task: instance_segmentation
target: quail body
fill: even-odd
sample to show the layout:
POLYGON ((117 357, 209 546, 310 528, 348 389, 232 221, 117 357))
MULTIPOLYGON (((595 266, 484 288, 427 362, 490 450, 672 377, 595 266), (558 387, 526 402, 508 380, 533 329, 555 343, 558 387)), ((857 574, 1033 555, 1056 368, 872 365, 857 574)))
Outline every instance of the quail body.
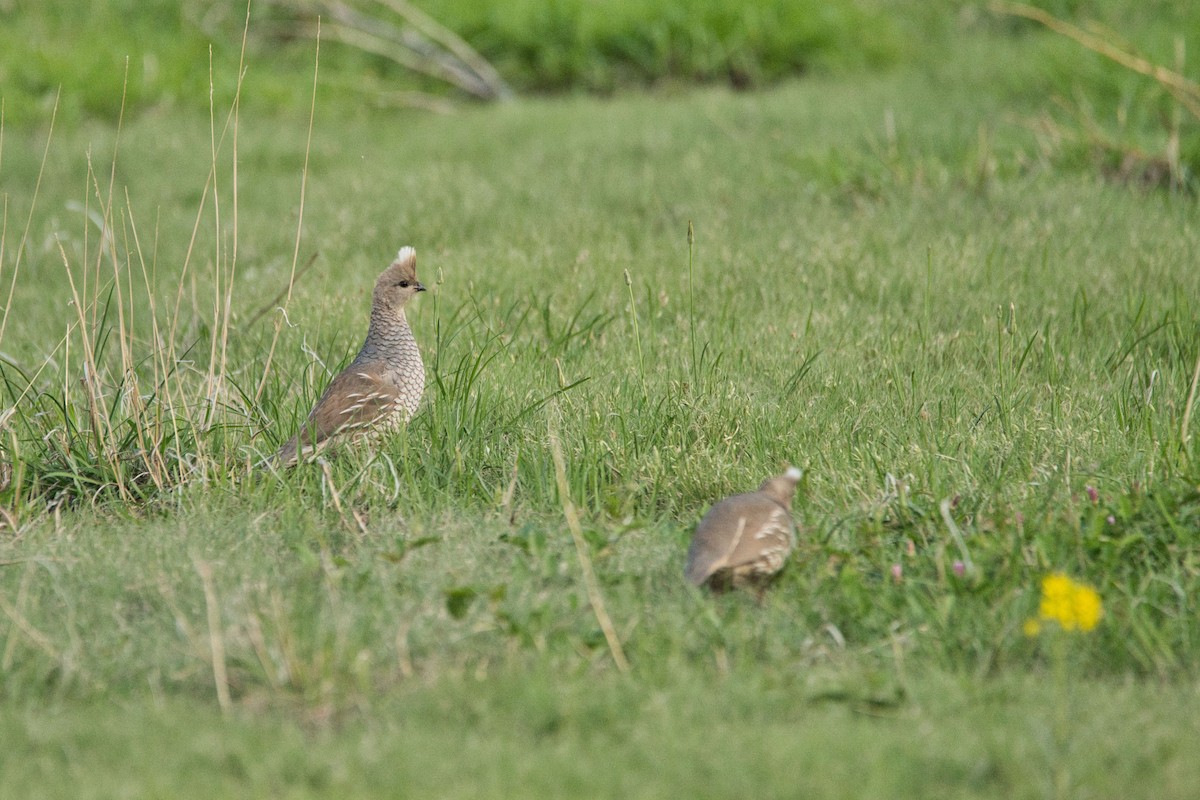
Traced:
POLYGON ((754 588, 761 597, 769 581, 781 570, 796 541, 796 530, 791 514, 791 501, 802 471, 790 466, 786 473, 765 481, 756 492, 731 496, 715 504, 698 524, 688 551, 685 576, 691 583, 718 591, 734 588, 754 588))
POLYGON ((424 388, 425 372, 418 347, 405 315, 404 306, 417 293, 426 290, 416 277, 416 254, 412 247, 403 247, 394 262, 380 274, 375 285, 367 337, 352 363, 334 377, 312 410, 299 432, 280 448, 275 458, 284 466, 294 465, 301 458, 336 443, 357 440, 385 432, 405 423, 418 408, 424 388))

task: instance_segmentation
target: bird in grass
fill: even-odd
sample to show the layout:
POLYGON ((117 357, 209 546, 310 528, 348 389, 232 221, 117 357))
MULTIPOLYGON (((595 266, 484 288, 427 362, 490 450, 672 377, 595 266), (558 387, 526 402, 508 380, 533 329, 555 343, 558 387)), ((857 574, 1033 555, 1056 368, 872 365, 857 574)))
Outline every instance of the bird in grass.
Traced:
POLYGON ((715 504, 698 524, 689 548, 685 573, 686 579, 696 586, 707 586, 715 591, 746 587, 755 589, 760 602, 767 585, 782 568, 796 541, 796 530, 791 514, 791 501, 802 474, 798 468, 790 466, 784 474, 765 480, 756 492, 731 496, 715 504))
POLYGON ((281 447, 275 458, 282 466, 292 466, 301 458, 336 442, 350 441, 391 430, 405 423, 418 407, 424 390, 425 372, 418 347, 405 315, 405 305, 418 293, 426 290, 416 276, 416 253, 412 247, 403 247, 390 266, 381 273, 375 284, 368 331, 364 344, 351 364, 335 376, 312 410, 300 431, 281 447))

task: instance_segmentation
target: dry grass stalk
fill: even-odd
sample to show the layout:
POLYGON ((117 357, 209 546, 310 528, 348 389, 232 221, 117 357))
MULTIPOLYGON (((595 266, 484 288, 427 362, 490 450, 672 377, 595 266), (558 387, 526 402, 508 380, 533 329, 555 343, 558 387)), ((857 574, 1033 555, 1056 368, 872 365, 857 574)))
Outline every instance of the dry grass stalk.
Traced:
POLYGON ((383 4, 405 19, 416 28, 434 41, 442 44, 472 70, 489 88, 497 99, 506 99, 511 97, 513 93, 511 89, 491 64, 480 54, 452 30, 442 25, 420 9, 405 0, 378 0, 383 4))
POLYGON ((595 616, 605 637, 616 666, 623 673, 628 672, 629 668, 621 643, 606 609, 599 585, 594 573, 577 513, 571 500, 564 459, 558 435, 552 425, 549 431, 549 440, 559 494, 566 521, 573 539, 583 576, 586 591, 595 616))
POLYGON ((495 69, 459 36, 403 0, 380 0, 380 4, 386 7, 402 21, 400 25, 366 13, 339 0, 273 0, 274 4, 300 20, 293 26, 292 34, 309 35, 324 16, 330 21, 327 27, 329 37, 346 45, 386 58, 406 69, 444 81, 479 99, 490 100, 511 98, 513 92, 495 69))
MULTIPOLYGON (((60 657, 49 638, 37 629, 13 606, 7 600, 4 595, 0 594, 0 608, 13 624, 15 630, 19 630, 31 642, 46 654, 51 660, 56 662, 60 661, 60 657)), ((6 662, 5 666, 6 670, 9 666, 6 662)))
MULTIPOLYGON (((112 491, 125 502, 188 480, 227 473, 229 450, 206 432, 221 427, 230 414, 250 417, 249 407, 226 379, 237 259, 238 219, 237 155, 241 81, 221 127, 215 104, 210 103, 210 169, 186 251, 175 301, 165 303, 171 321, 162 320, 154 282, 153 254, 148 265, 129 192, 117 189, 117 168, 124 110, 123 103, 106 187, 88 154, 85 201, 72 206, 83 213, 82 252, 74 255, 68 243, 57 242, 74 311, 66 321, 62 340, 30 375, 11 365, 21 382, 9 388, 15 405, 27 401, 47 404, 52 412, 21 417, 32 439, 46 445, 29 456, 40 463, 30 484, 57 502, 70 497, 86 501, 112 491), (193 277, 192 300, 196 320, 206 316, 211 333, 206 362, 189 369, 188 353, 180 351, 181 315, 189 268, 211 199, 213 218, 213 291, 210 308, 201 312, 193 277), (233 189, 216 183, 227 135, 232 139, 233 189), (46 369, 62 375, 56 392, 45 393, 39 379, 46 369), (232 228, 223 215, 221 191, 232 193, 232 228)), ((0 428, 9 428, 7 453, 18 498, 23 498, 25 463, 21 457, 22 438, 12 430, 11 414, 0 419, 0 428)), ((11 273, 9 293, 13 294, 37 202, 40 177, 11 273)), ((53 129, 53 115, 41 169, 46 166, 53 129)), ((0 323, 0 342, 6 329, 11 300, 0 323)), ((248 13, 243 34, 243 60, 249 22, 248 13)))
MULTIPOLYGON (((50 150, 61 92, 56 93, 50 117, 45 145, 33 191, 25 227, 15 255, 13 270, 3 315, 0 319, 0 345, 2 345, 7 326, 21 263, 28 239, 50 150)), ((6 239, 7 229, 7 192, 5 198, 4 228, 6 239)), ((0 274, 2 274, 2 259, 0 259, 0 274)), ((0 256, 5 250, 0 246, 0 256)))
POLYGON ((207 562, 198 558, 193 558, 195 568, 200 577, 205 598, 212 668, 218 703, 223 713, 228 713, 232 705, 229 690, 224 641, 219 607, 215 591, 212 566, 207 562))
MULTIPOLYGON (((325 458, 318 458, 317 462, 321 469, 324 480, 323 484, 328 490, 331 501, 336 511, 345 524, 347 514, 342 502, 340 493, 334 481, 331 469, 328 462, 325 458)), ((364 519, 358 512, 351 509, 350 515, 354 521, 360 533, 365 535, 368 531, 364 519)))
POLYGON ((1181 427, 1181 441, 1185 449, 1189 446, 1191 437, 1190 422, 1197 394, 1197 390, 1200 385, 1200 355, 1198 355, 1196 365, 1193 374, 1182 420, 1181 427))
POLYGON ((1101 37, 1057 18, 1041 9, 1026 4, 1002 2, 995 0, 988 6, 994 13, 1025 18, 1035 21, 1056 32, 1067 37, 1129 69, 1151 78, 1158 82, 1182 105, 1200 121, 1200 85, 1190 80, 1184 75, 1154 63, 1136 54, 1117 46, 1101 37))
MULTIPOLYGON (((262 374, 254 395, 255 405, 259 402, 267 383, 279 337, 295 284, 298 278, 297 267, 303 230, 308 175, 319 73, 321 31, 320 20, 318 20, 315 35, 314 67, 309 120, 301 178, 297 225, 290 273, 283 300, 282 312, 276 319, 262 374)), ((311 261, 304 271, 313 263, 311 261)))
POLYGON ((1145 188, 1163 187, 1173 190, 1187 190, 1192 188, 1190 171, 1180 158, 1180 108, 1185 110, 1200 121, 1200 85, 1183 75, 1184 56, 1182 39, 1177 40, 1175 70, 1151 62, 1136 53, 1130 45, 1119 42, 1119 34, 1093 23, 1088 23, 1089 30, 1065 22, 1038 8, 1024 4, 993 0, 989 7, 993 13, 1030 19, 1135 72, 1153 79, 1177 102, 1169 120, 1165 122, 1167 139, 1164 154, 1156 155, 1114 139, 1095 121, 1082 99, 1074 109, 1060 102, 1076 120, 1082 132, 1068 132, 1048 118, 1039 126, 1060 140, 1073 138, 1110 157, 1101 168, 1107 177, 1120 183, 1145 188))

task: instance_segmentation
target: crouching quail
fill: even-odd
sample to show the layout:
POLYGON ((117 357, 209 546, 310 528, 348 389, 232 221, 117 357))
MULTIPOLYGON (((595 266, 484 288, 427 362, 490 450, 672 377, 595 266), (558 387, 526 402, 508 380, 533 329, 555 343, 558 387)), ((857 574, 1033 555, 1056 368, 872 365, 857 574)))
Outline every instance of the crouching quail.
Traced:
POLYGON ((418 408, 424 388, 425 374, 418 347, 405 315, 404 306, 417 293, 426 290, 416 277, 416 254, 413 248, 404 246, 390 266, 381 273, 374 287, 369 326, 365 341, 353 362, 333 378, 299 432, 280 448, 275 458, 283 466, 295 465, 300 458, 340 441, 352 441, 393 429, 405 423, 418 408))
POLYGON ((784 474, 766 480, 756 492, 731 496, 715 504, 698 524, 689 548, 685 573, 687 580, 698 586, 707 586, 715 591, 746 587, 755 589, 760 599, 768 583, 782 568, 796 541, 796 530, 790 511, 791 501, 802 473, 797 467, 789 467, 784 474))

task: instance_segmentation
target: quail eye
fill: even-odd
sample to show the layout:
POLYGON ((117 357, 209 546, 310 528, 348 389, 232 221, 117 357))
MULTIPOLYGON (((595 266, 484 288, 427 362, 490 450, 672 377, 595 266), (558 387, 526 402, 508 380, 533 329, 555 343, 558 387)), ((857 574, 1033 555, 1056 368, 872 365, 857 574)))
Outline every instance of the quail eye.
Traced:
POLYGON ((403 280, 398 283, 399 287, 404 288, 408 288, 410 284, 408 280, 403 280))

